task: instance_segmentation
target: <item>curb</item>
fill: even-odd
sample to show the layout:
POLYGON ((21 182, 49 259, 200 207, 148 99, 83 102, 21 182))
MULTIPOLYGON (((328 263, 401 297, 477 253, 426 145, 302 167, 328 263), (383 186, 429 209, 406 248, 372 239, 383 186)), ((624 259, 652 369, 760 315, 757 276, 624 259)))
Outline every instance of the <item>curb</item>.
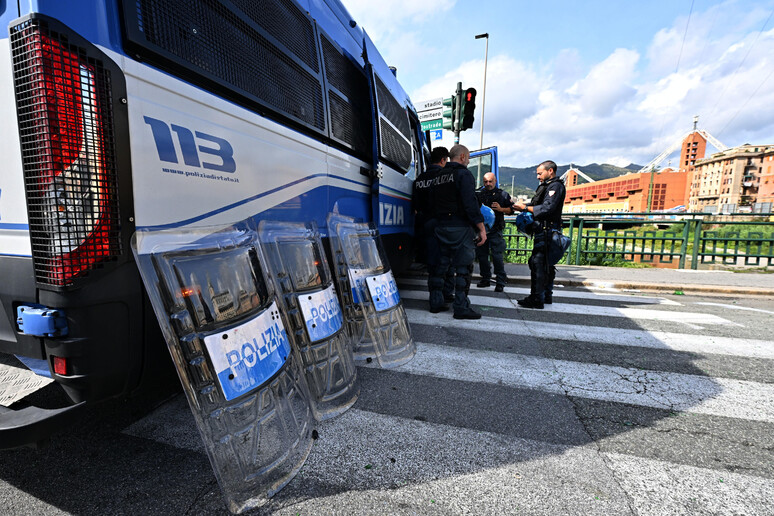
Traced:
MULTIPOLYGON (((735 295, 740 296, 753 296, 774 298, 774 288, 764 288, 695 284, 681 284, 677 283, 671 284, 624 281, 588 280, 578 280, 557 278, 554 285, 561 285, 565 287, 582 287, 598 289, 625 290, 635 290, 666 294, 681 295, 674 293, 678 291, 687 294, 727 296, 735 295)), ((530 277, 518 276, 508 278, 508 285, 530 286, 530 277)), ((427 273, 418 271, 405 271, 400 276, 407 277, 426 277, 427 273)), ((472 282, 481 279, 480 275, 473 273, 472 282)))
POLYGON ((715 295, 724 296, 733 295, 774 297, 774 289, 764 289, 747 287, 683 284, 671 284, 620 282, 616 282, 596 280, 556 280, 554 284, 576 287, 588 287, 599 289, 636 290, 669 294, 674 294, 678 291, 687 294, 715 295))
MULTIPOLYGON (((559 278, 555 280, 555 285, 561 285, 565 287, 582 287, 598 289, 635 290, 654 292, 665 294, 673 294, 677 291, 687 294, 718 295, 738 295, 753 296, 774 297, 774 289, 764 288, 685 284, 669 284, 638 282, 631 282, 596 280, 576 280, 559 278)), ((508 278, 508 283, 529 286, 531 278, 520 277, 508 278)), ((474 275, 474 279, 480 276, 474 275)))

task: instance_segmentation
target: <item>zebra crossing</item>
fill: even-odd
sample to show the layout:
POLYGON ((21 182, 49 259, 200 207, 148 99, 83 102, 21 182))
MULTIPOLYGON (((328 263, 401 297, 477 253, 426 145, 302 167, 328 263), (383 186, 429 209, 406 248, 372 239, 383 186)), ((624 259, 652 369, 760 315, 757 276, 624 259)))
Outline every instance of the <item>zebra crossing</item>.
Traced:
MULTIPOLYGON (((563 289, 554 292, 554 303, 545 310, 520 309, 515 302, 527 290, 508 286, 504 295, 473 287, 470 300, 485 316, 479 320, 454 320, 449 313, 429 314, 423 280, 400 279, 400 292, 417 346, 416 358, 399 368, 384 371, 372 363, 359 366, 361 390, 358 402, 347 413, 318 425, 319 438, 300 474, 258 513, 307 514, 771 514, 774 497, 774 340, 760 339, 760 318, 767 310, 739 306, 738 310, 698 299, 563 289)), ((181 425, 161 425, 156 418, 187 417, 185 402, 182 397, 125 430, 126 434, 192 450, 202 447, 196 435, 181 436, 181 425)))

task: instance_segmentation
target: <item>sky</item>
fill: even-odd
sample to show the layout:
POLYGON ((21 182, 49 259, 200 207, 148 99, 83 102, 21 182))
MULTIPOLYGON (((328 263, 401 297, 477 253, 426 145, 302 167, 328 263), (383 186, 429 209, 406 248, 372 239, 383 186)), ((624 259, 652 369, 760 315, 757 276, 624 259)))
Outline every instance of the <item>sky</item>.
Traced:
MULTIPOLYGON (((642 2, 623 0, 342 0, 352 16, 371 37, 389 65, 397 67, 397 77, 414 102, 452 96, 458 82, 478 90, 474 128, 461 133, 460 142, 472 150, 479 148, 482 103, 484 107, 483 147, 498 145, 501 166, 526 167, 551 159, 560 164, 606 163, 623 166, 633 163, 645 165, 692 130, 694 115, 699 115, 698 125, 728 148, 744 144, 774 144, 774 0, 650 0, 642 2), (485 39, 474 39, 481 33, 489 33, 488 54, 485 39), (486 54, 486 92, 483 87, 486 54)), ((444 140, 433 144, 452 144, 452 133, 444 131, 444 140)), ((675 158, 660 165, 678 165, 675 158)))

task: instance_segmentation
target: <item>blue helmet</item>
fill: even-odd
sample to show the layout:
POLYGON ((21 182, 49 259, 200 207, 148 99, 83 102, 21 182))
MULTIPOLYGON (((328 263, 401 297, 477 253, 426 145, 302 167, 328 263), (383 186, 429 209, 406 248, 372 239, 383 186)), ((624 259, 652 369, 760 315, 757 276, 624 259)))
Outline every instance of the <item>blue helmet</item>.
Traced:
POLYGON ((484 224, 487 230, 487 231, 491 230, 495 222, 495 216, 494 212, 491 208, 487 206, 482 204, 480 208, 480 211, 484 218, 484 224))
POLYGON ((534 220, 533 214, 528 211, 522 211, 516 218, 516 225, 518 230, 523 233, 529 235, 533 235, 535 231, 537 225, 534 220))

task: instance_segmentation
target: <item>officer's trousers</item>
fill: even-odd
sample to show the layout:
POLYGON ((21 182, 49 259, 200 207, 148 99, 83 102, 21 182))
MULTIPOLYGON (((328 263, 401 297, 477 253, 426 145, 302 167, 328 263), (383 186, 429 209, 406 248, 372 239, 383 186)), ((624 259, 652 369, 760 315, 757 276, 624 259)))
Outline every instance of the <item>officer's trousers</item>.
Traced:
POLYGON ((497 285, 505 286, 507 283, 507 277, 504 265, 504 253, 506 248, 506 244, 501 231, 494 231, 487 234, 487 239, 484 244, 475 248, 477 258, 479 265, 479 269, 482 280, 488 280, 492 278, 492 273, 489 261, 490 250, 497 285))
POLYGON ((531 296, 538 299, 543 302, 546 294, 552 295, 554 282, 556 271, 555 267, 548 264, 548 260, 547 251, 548 247, 545 238, 545 233, 539 233, 534 236, 534 244, 532 254, 528 261, 531 274, 531 296))
POLYGON ((431 268, 429 283, 431 309, 442 307, 444 300, 444 281, 448 271, 452 270, 455 274, 454 283, 454 313, 464 313, 470 309, 470 302, 467 295, 470 285, 470 281, 475 254, 474 231, 470 226, 438 226, 434 229, 440 255, 440 260, 436 267, 431 268))
MULTIPOLYGON (((439 241, 435 234, 435 230, 438 224, 438 220, 433 218, 426 221, 422 228, 422 240, 421 245, 425 246, 426 262, 428 269, 428 290, 431 290, 431 283, 433 275, 433 270, 439 267, 441 260, 441 250, 439 241)), ((450 266, 444 276, 444 280, 442 289, 443 299, 453 296, 455 288, 454 283, 455 272, 450 266)), ((430 305, 436 308, 441 305, 430 305)))

